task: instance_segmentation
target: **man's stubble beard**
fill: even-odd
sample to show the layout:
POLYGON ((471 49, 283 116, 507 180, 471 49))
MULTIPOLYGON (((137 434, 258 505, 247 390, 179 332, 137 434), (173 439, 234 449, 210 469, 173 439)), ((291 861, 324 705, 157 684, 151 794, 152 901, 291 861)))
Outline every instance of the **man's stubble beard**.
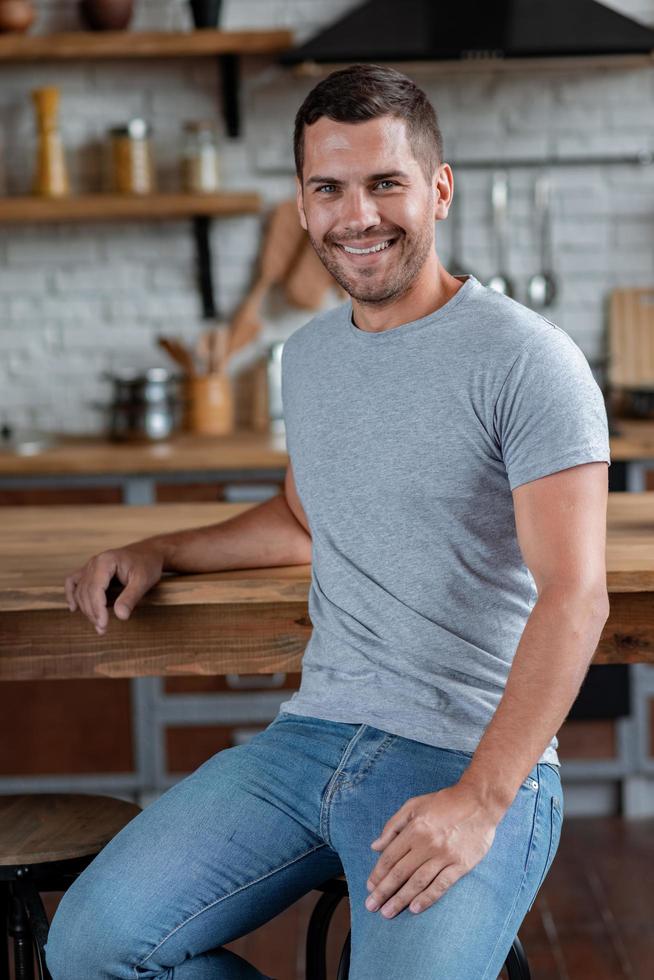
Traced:
MULTIPOLYGON (((423 226, 419 239, 414 239, 413 245, 396 260, 396 264, 384 275, 379 283, 366 286, 365 279, 366 270, 362 268, 360 277, 348 277, 333 253, 340 246, 330 243, 318 242, 308 229, 308 234, 313 247, 325 267, 340 286, 354 299, 362 303, 377 304, 392 301, 403 295, 407 291, 425 263, 433 246, 433 223, 428 223, 423 226)), ((402 232, 391 249, 405 249, 407 240, 402 232)), ((377 274, 373 269, 373 276, 377 274)))

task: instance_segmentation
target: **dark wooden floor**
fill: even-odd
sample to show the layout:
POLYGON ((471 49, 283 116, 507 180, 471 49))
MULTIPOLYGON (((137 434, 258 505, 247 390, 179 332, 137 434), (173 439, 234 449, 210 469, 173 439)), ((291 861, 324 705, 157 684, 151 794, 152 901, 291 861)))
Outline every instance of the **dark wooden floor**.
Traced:
MULTIPOLYGON (((620 818, 565 818, 560 846, 553 867, 519 933, 528 956, 533 980, 652 980, 654 976, 654 819, 628 821, 620 818)), ((271 922, 228 946, 274 980, 305 980, 303 961, 307 921, 320 893, 312 892, 271 922)), ((334 979, 340 950, 348 930, 348 904, 343 901, 333 920, 328 977, 334 979)), ((55 912, 60 896, 56 893, 43 896, 49 916, 55 912)))

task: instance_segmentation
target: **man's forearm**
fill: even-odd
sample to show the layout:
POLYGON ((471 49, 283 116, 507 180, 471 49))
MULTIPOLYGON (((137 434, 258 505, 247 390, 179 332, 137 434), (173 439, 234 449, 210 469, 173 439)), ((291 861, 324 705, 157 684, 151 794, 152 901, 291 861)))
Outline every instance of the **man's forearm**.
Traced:
POLYGON ((144 539, 163 555, 163 570, 185 573, 202 573, 232 569, 277 566, 311 563, 312 538, 295 517, 283 493, 219 523, 144 539))
POLYGON ((503 696, 492 719, 482 737, 461 782, 474 788, 499 821, 512 803, 520 786, 562 724, 576 698, 596 649, 607 617, 606 594, 583 595, 553 588, 543 593, 534 605, 517 649, 503 696))

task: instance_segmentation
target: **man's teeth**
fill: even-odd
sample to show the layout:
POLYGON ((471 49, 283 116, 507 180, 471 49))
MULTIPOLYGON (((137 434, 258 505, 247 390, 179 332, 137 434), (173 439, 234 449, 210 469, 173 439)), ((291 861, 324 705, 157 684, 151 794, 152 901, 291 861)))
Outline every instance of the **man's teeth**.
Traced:
POLYGON ((386 248, 391 244, 391 240, 388 240, 366 249, 359 249, 345 245, 341 246, 348 252, 355 254, 369 254, 374 252, 378 252, 386 248))

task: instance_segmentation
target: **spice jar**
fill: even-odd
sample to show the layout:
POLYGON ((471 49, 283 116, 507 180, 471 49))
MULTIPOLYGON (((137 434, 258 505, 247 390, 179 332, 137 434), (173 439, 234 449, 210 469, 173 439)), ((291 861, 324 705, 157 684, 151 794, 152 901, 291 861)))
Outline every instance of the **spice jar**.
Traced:
POLYGON ((110 129, 110 170, 109 179, 110 189, 119 193, 136 194, 146 194, 155 190, 155 178, 148 124, 143 119, 133 118, 124 125, 110 129))
POLYGON ((208 120, 189 121, 184 124, 184 141, 182 165, 182 182, 184 190, 191 193, 207 193, 216 192, 220 186, 220 179, 217 129, 214 123, 208 120))

